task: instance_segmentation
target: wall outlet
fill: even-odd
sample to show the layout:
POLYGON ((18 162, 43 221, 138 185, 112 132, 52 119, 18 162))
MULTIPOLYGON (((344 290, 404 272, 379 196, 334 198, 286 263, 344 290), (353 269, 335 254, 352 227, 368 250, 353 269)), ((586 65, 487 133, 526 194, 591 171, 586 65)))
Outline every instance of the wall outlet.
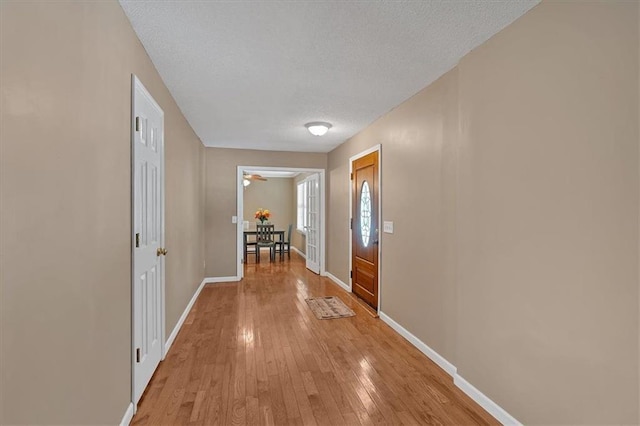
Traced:
POLYGON ((394 225, 392 221, 384 221, 383 224, 383 232, 386 233, 393 234, 394 230, 394 225))

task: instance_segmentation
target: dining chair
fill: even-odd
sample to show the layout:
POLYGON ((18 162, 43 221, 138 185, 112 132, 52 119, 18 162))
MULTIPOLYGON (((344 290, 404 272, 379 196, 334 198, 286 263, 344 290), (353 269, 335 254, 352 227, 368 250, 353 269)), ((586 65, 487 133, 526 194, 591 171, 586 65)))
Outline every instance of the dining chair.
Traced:
POLYGON ((269 247, 270 251, 270 260, 275 262, 275 248, 276 246, 274 238, 274 225, 267 225, 257 224, 256 227, 257 231, 256 246, 256 253, 257 251, 256 259, 259 264, 260 260, 260 249, 264 247, 269 247))
POLYGON ((284 253, 285 252, 287 253, 289 260, 290 258, 291 234, 292 230, 292 224, 290 224, 288 228, 287 239, 283 241, 276 241, 276 246, 279 251, 280 255, 280 259, 283 259, 284 253))
POLYGON ((246 263, 248 259, 248 255, 252 254, 255 255, 256 263, 258 262, 259 251, 258 250, 257 245, 257 241, 254 239, 249 240, 250 236, 245 235, 246 242, 244 246, 244 255, 245 263, 246 263))

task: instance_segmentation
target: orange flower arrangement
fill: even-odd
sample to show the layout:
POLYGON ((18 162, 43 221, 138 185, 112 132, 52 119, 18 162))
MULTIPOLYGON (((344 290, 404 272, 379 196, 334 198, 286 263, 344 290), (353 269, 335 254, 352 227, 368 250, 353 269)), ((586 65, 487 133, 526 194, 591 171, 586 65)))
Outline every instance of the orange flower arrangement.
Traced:
POLYGON ((259 208, 255 213, 255 218, 259 220, 262 224, 263 223, 270 218, 270 210, 266 209, 259 208))

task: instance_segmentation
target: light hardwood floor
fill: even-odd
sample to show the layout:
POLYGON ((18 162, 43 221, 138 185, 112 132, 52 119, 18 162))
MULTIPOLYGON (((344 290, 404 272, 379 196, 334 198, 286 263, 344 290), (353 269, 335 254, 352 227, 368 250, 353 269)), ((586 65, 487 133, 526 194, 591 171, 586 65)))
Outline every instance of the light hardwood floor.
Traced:
POLYGON ((245 279, 238 283, 210 284, 204 287, 165 360, 161 363, 140 403, 132 425, 290 424, 331 425, 386 424, 499 424, 453 384, 451 377, 380 320, 372 317, 344 291, 329 280, 307 271, 300 256, 291 252, 291 260, 279 261, 245 265, 245 279), (304 301, 306 297, 336 294, 357 313, 355 317, 331 320, 317 320, 304 301))

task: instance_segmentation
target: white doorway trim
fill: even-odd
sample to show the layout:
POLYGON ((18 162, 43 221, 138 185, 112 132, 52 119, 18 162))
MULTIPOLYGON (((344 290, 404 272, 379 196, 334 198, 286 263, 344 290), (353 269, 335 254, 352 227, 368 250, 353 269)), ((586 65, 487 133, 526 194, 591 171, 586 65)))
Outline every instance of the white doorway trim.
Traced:
MULTIPOLYGON (((382 211, 382 189, 383 185, 382 178, 382 165, 381 144, 378 144, 349 158, 349 178, 353 171, 353 161, 374 152, 378 151, 378 227, 379 231, 378 244, 378 300, 377 309, 378 315, 381 311, 382 305, 382 285, 381 262, 383 242, 382 233, 382 226, 383 222, 382 211)), ((351 273, 353 267, 352 262, 352 230, 350 225, 348 226, 349 238, 349 278, 348 285, 351 292, 353 288, 351 273)), ((353 199, 352 195, 351 180, 349 179, 349 206, 348 217, 351 225, 352 215, 353 199)))
POLYGON ((320 274, 318 238, 318 232, 321 227, 319 205, 318 201, 320 197, 319 190, 319 174, 314 173, 309 175, 296 185, 296 197, 298 194, 298 189, 299 185, 303 185, 304 201, 305 209, 304 228, 306 244, 305 248, 306 258, 305 257, 306 268, 316 273, 320 274))
POLYGON ((242 261, 243 257, 243 212, 244 208, 243 191, 243 171, 249 170, 272 171, 280 171, 310 173, 318 173, 320 186, 320 248, 319 252, 320 256, 320 276, 326 275, 325 261, 326 253, 326 218, 325 214, 326 206, 326 174, 325 169, 290 167, 272 167, 249 165, 241 165, 237 167, 237 190, 236 194, 237 202, 237 253, 236 257, 237 267, 237 276, 240 280, 244 275, 244 270, 242 261))

